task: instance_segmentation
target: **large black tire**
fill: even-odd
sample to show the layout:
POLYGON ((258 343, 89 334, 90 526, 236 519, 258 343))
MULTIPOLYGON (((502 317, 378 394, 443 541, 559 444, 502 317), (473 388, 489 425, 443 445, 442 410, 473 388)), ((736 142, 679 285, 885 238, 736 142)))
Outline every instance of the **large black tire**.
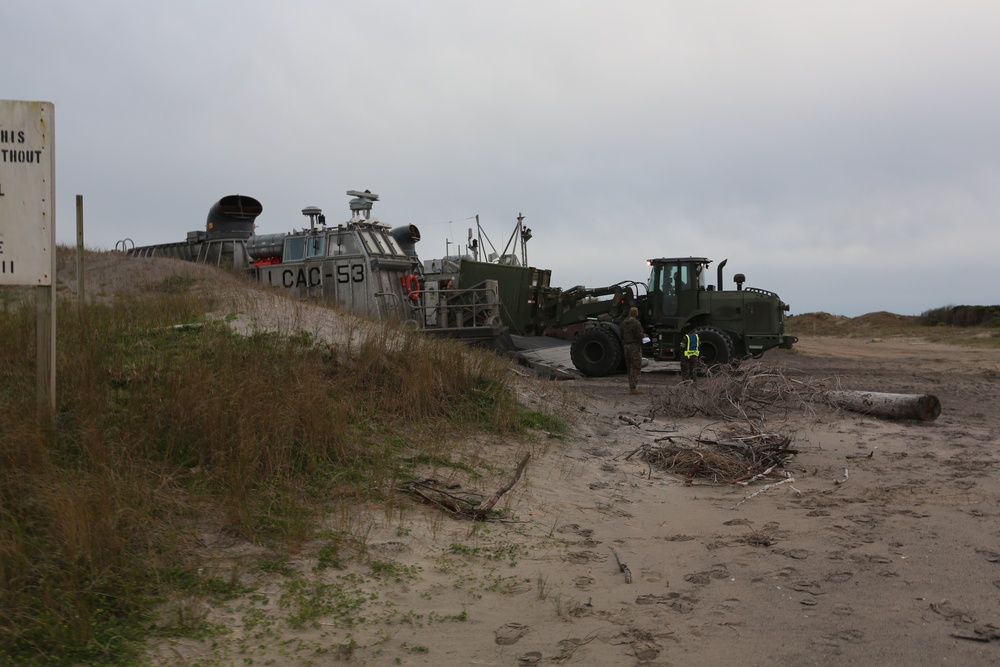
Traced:
POLYGON ((580 332, 571 344, 571 358, 575 367, 587 376, 594 377, 602 377, 620 371, 624 361, 622 345, 615 333, 606 327, 590 327, 580 332))
POLYGON ((700 345, 700 357, 703 365, 710 370, 714 370, 724 366, 730 366, 736 362, 736 353, 734 343, 728 334, 717 328, 709 326, 704 326, 693 329, 692 333, 698 334, 700 345))

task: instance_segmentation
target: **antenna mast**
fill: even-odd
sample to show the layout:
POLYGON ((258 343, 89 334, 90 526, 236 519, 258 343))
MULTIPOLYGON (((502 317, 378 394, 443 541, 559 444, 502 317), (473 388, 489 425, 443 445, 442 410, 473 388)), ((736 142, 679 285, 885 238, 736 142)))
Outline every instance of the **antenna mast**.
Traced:
POLYGON ((522 264, 524 266, 528 266, 527 257, 527 241, 532 238, 532 234, 531 229, 524 226, 523 224, 524 216, 520 211, 517 219, 518 223, 518 230, 521 242, 522 264))

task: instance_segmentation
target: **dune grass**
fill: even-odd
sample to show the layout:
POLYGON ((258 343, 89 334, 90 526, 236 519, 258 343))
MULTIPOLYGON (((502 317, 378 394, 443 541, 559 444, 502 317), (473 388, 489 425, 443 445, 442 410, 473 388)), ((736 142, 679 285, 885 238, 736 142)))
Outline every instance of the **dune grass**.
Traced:
POLYGON ((191 526, 204 512, 222 513, 227 532, 288 554, 316 534, 319 517, 347 499, 384 500, 416 457, 446 458, 443 435, 465 430, 517 433, 534 419, 517 402, 505 359, 381 324, 361 329, 344 346, 319 343, 309 334, 239 336, 225 324, 205 317, 220 305, 189 280, 170 278, 145 295, 78 304, 74 298, 59 301, 57 411, 39 414, 34 393, 34 308, 5 299, 0 315, 0 664, 99 665, 137 664, 143 640, 157 630, 152 612, 157 604, 179 592, 221 596, 235 594, 239 582, 196 579, 185 543, 191 526))
MULTIPOLYGON (((861 339, 875 337, 917 337, 934 342, 956 343, 969 346, 1000 347, 1000 330, 995 319, 985 319, 962 324, 952 321, 946 321, 934 313, 952 313, 955 307, 944 307, 928 311, 920 316, 907 316, 884 312, 875 312, 851 318, 822 312, 807 313, 790 317, 786 321, 786 332, 800 336, 829 336, 861 339)), ((980 308, 984 312, 991 312, 998 307, 980 308)))

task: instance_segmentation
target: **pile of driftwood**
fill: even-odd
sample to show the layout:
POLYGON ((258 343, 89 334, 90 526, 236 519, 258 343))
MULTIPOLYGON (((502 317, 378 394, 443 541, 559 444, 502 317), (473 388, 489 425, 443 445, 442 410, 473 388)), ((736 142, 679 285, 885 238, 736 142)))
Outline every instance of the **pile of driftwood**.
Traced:
POLYGON ((697 416, 727 419, 759 419, 766 412, 773 417, 794 412, 799 414, 812 412, 818 403, 825 403, 826 382, 800 380, 789 377, 780 369, 766 367, 759 364, 744 364, 736 371, 714 373, 699 379, 696 387, 686 384, 677 385, 663 395, 662 403, 658 411, 667 416, 686 418, 697 416))
POLYGON ((457 487, 447 486, 431 479, 407 482, 399 491, 416 497, 424 502, 437 507, 456 517, 484 521, 501 519, 500 515, 493 509, 502 496, 513 488, 521 476, 530 458, 530 453, 525 453, 519 462, 515 471, 510 480, 500 488, 488 499, 484 501, 480 495, 472 492, 462 491, 457 487))
POLYGON ((704 433, 689 443, 680 437, 667 437, 659 440, 653 445, 647 444, 625 455, 626 460, 636 456, 657 469, 684 477, 688 484, 698 479, 727 484, 748 484, 760 479, 785 476, 781 471, 798 451, 791 447, 792 441, 790 437, 781 433, 763 432, 754 428, 742 431, 735 427, 725 427, 716 432, 716 437, 710 439, 704 433))

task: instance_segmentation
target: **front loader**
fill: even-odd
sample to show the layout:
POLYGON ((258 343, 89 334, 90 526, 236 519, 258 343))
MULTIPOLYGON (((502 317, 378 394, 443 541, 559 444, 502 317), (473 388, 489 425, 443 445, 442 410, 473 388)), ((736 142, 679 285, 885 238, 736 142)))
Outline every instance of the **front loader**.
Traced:
POLYGON ((704 257, 650 259, 651 272, 643 294, 629 287, 616 294, 604 317, 588 319, 572 342, 571 357, 575 367, 587 376, 605 376, 622 370, 624 354, 619 325, 632 305, 638 308, 640 320, 649 340, 643 347, 643 356, 662 361, 680 360, 679 339, 685 330, 699 335, 702 362, 710 367, 734 364, 746 357, 758 358, 767 350, 776 347, 790 349, 798 338, 784 334, 784 313, 790 309, 775 293, 763 289, 744 287, 745 277, 740 273, 735 276, 736 290, 722 290, 722 272, 726 259, 718 265, 718 288, 707 283, 709 260, 704 257))

